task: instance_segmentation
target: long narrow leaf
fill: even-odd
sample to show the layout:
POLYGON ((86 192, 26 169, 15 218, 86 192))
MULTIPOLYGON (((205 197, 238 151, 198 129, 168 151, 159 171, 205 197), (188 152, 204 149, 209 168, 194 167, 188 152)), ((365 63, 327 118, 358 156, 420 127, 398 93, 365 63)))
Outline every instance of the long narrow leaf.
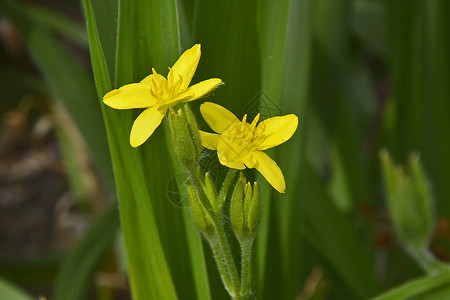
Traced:
MULTIPOLYGON (((173 299, 177 298, 161 243, 154 214, 154 210, 144 177, 144 172, 140 153, 132 149, 128 143, 129 130, 123 125, 131 122, 131 112, 117 112, 102 105, 109 139, 119 197, 119 203, 122 228, 125 241, 130 279, 134 299, 173 299)), ((90 0, 85 0, 85 7, 91 51, 91 56, 94 73, 97 83, 97 91, 100 98, 111 89, 105 58, 103 53, 90 0)), ((116 80, 123 80, 124 73, 116 74, 116 80)), ((119 34, 118 46, 123 42, 119 34)), ((128 16, 127 9, 120 10, 128 16)), ((121 21, 127 20, 122 17, 121 21)), ((118 57, 122 57, 119 52, 118 57)))
POLYGON ((411 299, 418 296, 417 300, 418 299, 439 299, 437 298, 428 298, 425 293, 439 288, 441 287, 448 286, 450 282, 450 274, 445 273, 435 276, 417 279, 407 283, 388 292, 380 296, 373 298, 373 300, 402 300, 411 299))
POLYGON ((33 298, 17 287, 6 281, 0 278, 0 298, 3 299, 25 300, 32 300, 33 298))
POLYGON ((52 299, 71 300, 79 300, 86 299, 88 294, 91 282, 97 268, 100 263, 107 248, 111 245, 119 227, 119 218, 117 209, 115 204, 109 207, 105 212, 92 226, 88 228, 87 232, 75 248, 68 253, 61 265, 55 284, 55 290, 52 299))

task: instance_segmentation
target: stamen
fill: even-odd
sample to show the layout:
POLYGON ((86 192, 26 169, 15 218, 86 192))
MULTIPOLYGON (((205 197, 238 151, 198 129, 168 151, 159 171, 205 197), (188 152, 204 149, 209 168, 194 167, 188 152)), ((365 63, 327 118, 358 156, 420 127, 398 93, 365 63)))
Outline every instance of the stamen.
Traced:
POLYGON ((174 90, 174 91, 178 91, 183 81, 183 79, 181 75, 178 75, 179 78, 175 85, 174 90))
POLYGON ((158 74, 154 68, 152 68, 152 71, 155 79, 158 83, 159 85, 159 90, 162 91, 168 95, 172 94, 171 93, 167 84, 167 79, 166 81, 164 77, 162 78, 161 78, 162 76, 158 74))
POLYGON ((150 93, 156 98, 160 98, 160 93, 155 93, 154 89, 152 88, 150 88, 150 93))
POLYGON ((152 86, 153 84, 152 89, 157 90, 159 91, 159 87, 155 79, 155 77, 152 77, 152 86))
POLYGON ((250 126, 251 128, 255 128, 257 123, 258 122, 260 117, 260 113, 258 113, 253 120, 250 126))
POLYGON ((158 78, 158 74, 154 68, 152 66, 152 72, 155 78, 158 78))
POLYGON ((242 120, 241 125, 241 131, 244 132, 247 118, 247 114, 245 114, 242 120))
POLYGON ((169 67, 168 79, 168 83, 169 89, 173 91, 174 83, 174 77, 171 67, 169 67))

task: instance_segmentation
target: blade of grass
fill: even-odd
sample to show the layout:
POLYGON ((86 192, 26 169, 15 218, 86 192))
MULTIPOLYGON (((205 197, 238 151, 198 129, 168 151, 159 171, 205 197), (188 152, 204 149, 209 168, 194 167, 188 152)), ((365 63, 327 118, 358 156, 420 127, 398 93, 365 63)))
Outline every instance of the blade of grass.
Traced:
MULTIPOLYGON (((281 110, 281 99, 282 83, 284 67, 289 16, 289 11, 291 7, 291 0, 278 1, 280 2, 266 1, 260 1, 257 14, 261 57, 262 92, 275 106, 281 110)), ((269 220, 271 211, 272 187, 259 175, 259 180, 261 184, 261 196, 264 209, 261 229, 258 235, 257 247, 258 271, 257 275, 260 294, 263 294, 262 289, 264 287, 265 273, 265 265, 267 258, 267 247, 270 222, 269 220)), ((293 249, 290 237, 291 232, 289 227, 291 214, 290 214, 292 202, 285 201, 281 203, 276 203, 277 212, 285 217, 278 219, 280 222, 278 232, 281 250, 281 264, 283 276, 277 278, 272 276, 268 280, 277 280, 281 284, 285 281, 281 278, 288 278, 289 265, 293 263, 290 251, 296 252, 299 249, 293 249)), ((290 298, 293 294, 288 289, 293 285, 285 285, 279 292, 283 291, 283 295, 277 294, 282 298, 290 298)), ((270 117, 270 115, 264 115, 264 108, 271 104, 266 103, 265 99, 261 99, 259 105, 264 118, 270 117)), ((276 151, 272 151, 272 157, 276 151)), ((291 276, 291 280, 297 280, 291 276)))
POLYGON ((326 193, 323 184, 314 169, 308 164, 302 171, 303 184, 300 191, 300 196, 303 200, 301 211, 300 219, 304 219, 304 226, 301 231, 321 256, 323 256, 339 275, 358 299, 366 299, 378 291, 379 287, 374 277, 371 262, 369 258, 361 246, 354 233, 343 216, 335 207, 330 198, 326 193))
MULTIPOLYGON (((154 214, 154 209, 149 196, 140 154, 137 150, 133 150, 128 143, 129 132, 123 124, 129 124, 132 116, 130 112, 121 112, 102 106, 110 144, 119 197, 119 203, 122 229, 126 246, 129 274, 134 299, 177 299, 176 294, 161 243, 154 214)), ((92 63, 97 86, 98 97, 101 99, 105 93, 111 90, 111 85, 108 74, 108 70, 99 37, 91 4, 89 0, 84 1, 89 37, 92 63)), ((124 74, 117 74, 116 79, 120 81, 126 72, 124 69, 124 74)), ((119 37, 118 45, 122 42, 119 37)), ((118 57, 125 55, 118 53, 118 57)), ((120 12, 127 13, 126 9, 120 12)), ((121 68, 118 63, 117 67, 121 68)))
POLYGON ((372 50, 382 57, 386 57, 388 53, 386 23, 386 3, 382 1, 362 0, 358 0, 353 2, 353 8, 352 29, 357 36, 372 50))
MULTIPOLYGON (((425 20, 425 25, 423 47, 425 55, 424 64, 424 72, 423 76, 425 86, 423 98, 422 97, 424 120, 424 129, 425 135, 423 149, 424 147, 423 158, 424 157, 433 182, 433 187, 439 200, 450 199, 450 187, 447 179, 450 175, 450 160, 446 158, 450 152, 450 140, 447 135, 450 129, 450 105, 449 101, 450 97, 450 37, 448 29, 450 26, 450 4, 446 1, 426 1, 424 5, 426 7, 422 10, 425 20)), ((450 206, 444 201, 438 201, 438 210, 448 218, 450 215, 450 206)))
MULTIPOLYGON (((285 175, 286 183, 286 193, 282 195, 275 192, 273 204, 275 215, 272 222, 277 224, 278 229, 273 237, 280 245, 279 259, 282 263, 281 277, 275 271, 266 272, 272 276, 267 278, 265 282, 278 281, 277 285, 283 285, 282 292, 286 298, 292 298, 299 293, 300 286, 296 286, 291 282, 301 282, 300 275, 303 269, 303 264, 301 260, 303 256, 303 242, 300 233, 298 221, 299 207, 298 186, 302 186, 302 179, 299 171, 304 161, 305 121, 308 111, 308 95, 310 75, 311 23, 311 0, 291 0, 285 56, 280 104, 282 114, 295 113, 299 118, 299 127, 293 137, 287 142, 276 148, 276 160, 285 175)), ((274 265, 274 259, 267 262, 274 265)))
POLYGON ((92 2, 92 6, 96 19, 96 25, 98 29, 99 36, 107 67, 109 72, 109 76, 114 83, 115 77, 115 70, 117 34, 118 26, 117 24, 118 20, 118 10, 119 0, 97 0, 92 2))
POLYGON ((420 6, 418 0, 406 1, 387 1, 387 8, 388 39, 389 53, 389 63, 393 97, 396 104, 396 140, 396 144, 391 146, 395 159, 401 163, 405 163, 408 156, 411 150, 422 150, 423 138, 423 121, 421 97, 423 93, 423 85, 421 81, 421 76, 422 68, 421 63, 423 52, 420 44, 422 39, 416 37, 423 35, 423 21, 419 14, 420 6))
POLYGON ((117 208, 114 203, 89 227, 86 233, 74 249, 69 252, 65 257, 60 267, 55 283, 54 293, 51 299, 78 300, 86 299, 88 294, 91 283, 95 273, 107 249, 112 243, 119 227, 119 218, 117 208))
POLYGON ((84 27, 80 24, 58 12, 54 10, 43 7, 44 6, 28 3, 24 5, 24 12, 30 20, 38 24, 44 28, 56 33, 72 41, 78 45, 87 48, 88 46, 88 38, 84 27))
POLYGON ((25 300, 32 300, 33 298, 17 287, 10 283, 0 278, 0 298, 3 299, 25 300))
POLYGON ((218 77, 224 81, 226 86, 215 91, 214 102, 225 106, 236 114, 242 117, 246 113, 250 112, 253 117, 261 94, 260 55, 257 36, 257 3, 253 1, 237 1, 239 0, 215 2, 204 0, 197 0, 196 5, 194 24, 194 42, 201 42, 204 52, 195 77, 202 78, 218 77))
MULTIPOLYGON (((167 196, 167 186, 178 174, 169 166, 177 165, 177 160, 171 158, 168 152, 166 143, 171 141, 169 135, 160 128, 152 136, 150 140, 139 148, 142 159, 147 185, 153 187, 149 190, 152 201, 163 247, 171 270, 174 282, 178 289, 183 291, 184 296, 188 298, 195 297, 194 281, 203 282, 201 290, 197 290, 198 297, 204 297, 209 294, 207 281, 206 268, 202 268, 203 252, 195 253, 196 257, 202 261, 191 261, 191 264, 186 264, 186 248, 201 250, 201 240, 195 237, 195 226, 187 227, 183 218, 190 218, 190 215, 174 205, 167 196), (193 275, 192 267, 196 270, 193 275)), ((116 86, 131 82, 136 82, 149 74, 152 67, 162 74, 167 75, 168 67, 174 64, 179 55, 179 43, 176 1, 138 1, 134 3, 123 1, 120 5, 119 28, 116 69, 116 86)), ((181 193, 182 188, 178 188, 181 193)))
MULTIPOLYGON (((406 283, 401 286, 394 289, 382 295, 373 298, 373 300, 405 300, 420 295, 420 299, 430 299, 425 297, 424 293, 436 289, 443 287, 448 287, 450 280, 450 273, 445 273, 434 276, 416 279, 412 281, 406 283)), ((429 298, 432 299, 439 299, 437 298, 429 298)))

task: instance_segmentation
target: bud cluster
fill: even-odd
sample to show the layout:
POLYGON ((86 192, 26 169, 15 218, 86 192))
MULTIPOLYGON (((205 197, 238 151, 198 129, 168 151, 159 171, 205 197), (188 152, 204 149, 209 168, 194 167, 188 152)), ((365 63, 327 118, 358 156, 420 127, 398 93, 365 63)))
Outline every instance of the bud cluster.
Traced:
POLYGON ((238 239, 249 238, 254 239, 258 229, 260 222, 261 208, 259 186, 256 181, 252 186, 250 182, 247 183, 241 172, 240 177, 236 185, 231 198, 230 218, 235 233, 238 239))

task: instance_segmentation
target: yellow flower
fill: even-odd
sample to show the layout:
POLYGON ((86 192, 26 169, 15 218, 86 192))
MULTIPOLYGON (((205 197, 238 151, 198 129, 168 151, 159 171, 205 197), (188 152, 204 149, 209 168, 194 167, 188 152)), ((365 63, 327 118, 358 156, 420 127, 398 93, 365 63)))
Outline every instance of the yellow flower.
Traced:
POLYGON ((296 130, 298 125, 298 118, 293 114, 270 118, 263 121, 256 126, 261 114, 259 114, 255 117, 251 124, 246 122, 247 116, 246 114, 241 121, 231 112, 219 105, 210 102, 206 102, 200 106, 201 114, 209 126, 219 134, 214 134, 200 131, 203 146, 211 150, 217 150, 218 157, 221 164, 234 169, 256 168, 276 190, 281 193, 285 193, 285 182, 283 174, 277 164, 266 154, 262 151, 276 146, 290 139, 296 130))
POLYGON ((169 71, 167 78, 159 74, 152 68, 153 73, 145 78, 141 82, 125 85, 118 89, 112 90, 103 97, 103 102, 107 105, 115 109, 123 109, 146 108, 136 119, 133 124, 130 135, 130 143, 132 147, 137 147, 144 143, 153 133, 155 129, 159 126, 168 109, 176 105, 181 102, 187 102, 200 98, 218 86, 223 82, 218 78, 209 79, 189 87, 189 85, 196 70, 201 54, 200 44, 196 44, 192 48, 185 51, 169 71))

